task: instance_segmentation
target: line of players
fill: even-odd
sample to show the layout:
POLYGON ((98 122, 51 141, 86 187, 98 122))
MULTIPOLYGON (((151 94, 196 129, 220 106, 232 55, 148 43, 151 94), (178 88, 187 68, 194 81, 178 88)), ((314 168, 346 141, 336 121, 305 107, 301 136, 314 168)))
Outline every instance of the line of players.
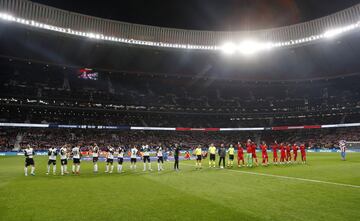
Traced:
MULTIPOLYGON (((298 149, 300 150, 302 164, 306 163, 306 148, 304 144, 299 145, 295 144, 292 145, 288 144, 280 143, 280 145, 275 141, 271 147, 273 154, 273 165, 297 162, 298 149), (278 156, 278 152, 280 149, 280 159, 278 156)), ((232 168, 235 157, 235 150, 232 144, 227 150, 223 143, 218 150, 212 143, 211 143, 206 154, 209 154, 209 167, 215 167, 216 154, 218 153, 220 159, 218 164, 220 168, 224 168, 227 153, 229 157, 227 166, 232 168)), ((80 174, 80 167, 81 151, 79 145, 72 148, 73 149, 68 153, 68 146, 64 145, 59 152, 61 163, 61 175, 68 174, 67 167, 69 157, 73 158, 72 173, 75 174, 80 174)), ((238 167, 246 166, 248 167, 259 166, 256 151, 257 145, 249 139, 245 144, 246 150, 246 163, 245 161, 243 145, 238 141, 237 156, 237 161, 238 167)), ((125 150, 124 148, 120 147, 116 149, 110 145, 106 152, 106 168, 105 173, 113 173, 115 155, 117 155, 118 164, 117 167, 117 172, 119 173, 123 172, 123 161, 125 150)), ((141 156, 144 163, 143 171, 149 170, 152 171, 150 159, 150 149, 148 145, 143 145, 140 152, 136 146, 130 149, 130 170, 136 169, 137 156, 141 156)), ((28 145, 24 151, 26 159, 25 162, 25 176, 28 176, 28 166, 31 166, 31 175, 34 175, 35 165, 33 157, 35 154, 33 149, 28 145)), ((56 174, 56 161, 58 153, 57 148, 51 148, 47 151, 49 157, 46 174, 50 173, 51 164, 53 166, 53 174, 56 174)), ((94 174, 98 172, 98 161, 100 154, 100 149, 95 143, 91 150, 94 174)), ((269 146, 263 141, 260 146, 262 157, 262 166, 269 166, 268 150, 269 146)), ((163 149, 160 144, 156 149, 158 171, 164 170, 163 164, 164 162, 163 153, 163 149)), ((194 155, 196 156, 196 168, 202 168, 201 161, 204 155, 200 144, 194 151, 194 155)), ((174 170, 179 170, 179 146, 175 143, 174 155, 175 161, 174 166, 174 170)))
MULTIPOLYGON (((55 176, 57 167, 56 166, 57 156, 60 155, 61 168, 61 175, 67 174, 69 173, 67 167, 69 158, 72 158, 73 162, 72 167, 72 174, 80 174, 80 160, 82 156, 81 154, 80 145, 75 146, 69 151, 68 145, 64 145, 59 151, 55 147, 51 147, 48 151, 48 155, 49 159, 47 165, 47 170, 46 174, 49 175, 50 173, 51 165, 53 166, 52 171, 55 176)), ((125 149, 121 147, 115 149, 114 147, 110 146, 107 149, 105 159, 106 157, 106 168, 105 173, 113 173, 115 155, 118 161, 117 170, 118 174, 119 173, 123 172, 123 163, 124 159, 125 149)), ((141 156, 144 163, 144 167, 143 171, 149 170, 152 171, 150 159, 150 149, 148 145, 143 145, 140 152, 136 146, 131 147, 129 154, 130 156, 130 169, 135 170, 136 168, 137 156, 141 156)), ((28 176, 28 167, 31 166, 31 175, 35 175, 35 166, 34 157, 35 153, 33 149, 29 144, 24 151, 25 159, 25 166, 24 170, 25 176, 28 176)), ((98 173, 98 162, 100 154, 100 149, 95 143, 91 149, 91 153, 93 164, 93 169, 94 173, 98 173)), ((158 165, 158 171, 164 170, 163 146, 159 145, 156 149, 156 153, 158 165)), ((175 159, 174 170, 179 170, 178 165, 179 147, 176 143, 175 148, 175 159)))
MULTIPOLYGON (((276 140, 271 146, 271 149, 273 153, 273 165, 283 164, 298 163, 297 159, 299 149, 301 156, 301 161, 304 165, 306 162, 306 148, 305 144, 301 144, 299 147, 295 142, 292 146, 288 143, 280 143, 280 146, 276 140), (278 151, 280 151, 280 159, 278 156, 278 151)), ((220 158, 218 164, 220 168, 225 168, 225 158, 228 153, 228 161, 227 166, 232 168, 235 156, 235 150, 233 145, 231 144, 227 150, 223 143, 218 150, 212 143, 210 145, 206 154, 205 152, 205 156, 209 155, 209 168, 215 167, 216 154, 218 154, 220 158)), ((257 167, 259 165, 258 160, 256 153, 257 145, 249 139, 245 144, 246 150, 245 150, 240 142, 238 142, 237 155, 237 161, 238 167, 246 166, 249 167, 253 167, 254 163, 257 167), (246 163, 244 156, 244 151, 246 151, 246 163)), ((268 166, 269 164, 268 150, 269 148, 265 142, 262 142, 260 146, 262 157, 262 166, 268 166)), ((204 156, 202 149, 200 144, 194 151, 196 158, 196 168, 198 169, 202 168, 201 161, 204 156)))

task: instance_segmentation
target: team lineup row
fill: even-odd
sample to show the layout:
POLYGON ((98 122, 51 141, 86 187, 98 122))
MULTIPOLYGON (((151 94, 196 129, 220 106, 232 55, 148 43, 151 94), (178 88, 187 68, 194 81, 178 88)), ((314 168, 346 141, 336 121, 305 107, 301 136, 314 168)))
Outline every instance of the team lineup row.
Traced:
MULTIPOLYGON (((244 151, 242 144, 238 142, 236 151, 232 143, 227 149, 223 143, 218 149, 211 143, 206 151, 203 151, 201 144, 194 149, 193 154, 196 158, 196 169, 202 169, 201 161, 209 155, 209 167, 215 167, 216 155, 220 157, 218 164, 220 168, 225 168, 225 159, 228 154, 228 167, 233 167, 235 152, 237 152, 237 163, 238 167, 246 166, 249 167, 258 166, 258 159, 256 153, 257 145, 249 140, 245 143, 246 149, 246 161, 245 163, 244 151)), ((52 147, 48 150, 48 155, 47 176, 50 172, 51 165, 53 165, 53 174, 56 174, 56 160, 58 155, 60 155, 61 167, 61 175, 68 174, 67 168, 68 160, 71 157, 73 162, 72 171, 75 175, 80 173, 80 160, 82 156, 79 144, 69 151, 68 145, 65 145, 59 149, 52 147)), ((280 145, 275 141, 271 147, 273 154, 273 164, 281 164, 297 162, 297 158, 298 150, 300 150, 302 163, 306 163, 306 148, 303 144, 299 147, 296 143, 292 146, 281 143, 280 145), (280 150, 280 158, 278 158, 278 150, 280 150)), ((108 146, 105 156, 106 160, 106 166, 105 173, 112 173, 114 169, 114 160, 116 157, 118 162, 117 169, 118 174, 123 172, 123 167, 124 155, 127 151, 122 147, 115 148, 112 146, 108 146)), ((140 156, 144 163, 143 171, 149 170, 152 171, 150 159, 151 148, 147 145, 143 145, 139 150, 135 145, 127 152, 130 157, 130 169, 136 169, 137 156, 140 156)), ((31 166, 31 175, 35 175, 34 149, 29 144, 24 151, 25 159, 25 166, 24 171, 26 177, 28 174, 28 167, 31 166)), ((90 153, 92 157, 94 174, 98 172, 98 162, 100 154, 100 149, 95 143, 91 148, 90 153)), ((155 148, 156 152, 158 172, 164 170, 164 156, 164 148, 160 145, 155 148)), ((174 166, 174 170, 179 172, 179 159, 181 147, 176 143, 173 148, 174 166)), ((262 166, 269 166, 268 152, 268 147, 264 141, 260 146, 262 157, 262 166)), ((185 159, 190 159, 190 155, 187 151, 185 159)))

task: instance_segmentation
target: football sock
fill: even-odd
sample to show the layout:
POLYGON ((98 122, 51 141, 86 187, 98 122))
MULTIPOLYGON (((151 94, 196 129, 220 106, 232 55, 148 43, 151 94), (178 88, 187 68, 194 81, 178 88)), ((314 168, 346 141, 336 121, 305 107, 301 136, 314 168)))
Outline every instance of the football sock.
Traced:
POLYGON ((76 171, 78 174, 80 170, 80 165, 78 165, 76 171))

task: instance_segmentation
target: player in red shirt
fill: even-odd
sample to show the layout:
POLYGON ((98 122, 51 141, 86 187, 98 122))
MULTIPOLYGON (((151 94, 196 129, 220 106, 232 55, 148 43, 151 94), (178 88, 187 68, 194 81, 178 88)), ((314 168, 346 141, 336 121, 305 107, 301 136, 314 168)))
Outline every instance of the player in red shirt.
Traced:
POLYGON ((300 148, 302 163, 305 164, 306 162, 306 148, 304 143, 303 142, 300 146, 300 148))
POLYGON ((238 158, 237 157, 238 161, 238 167, 246 166, 245 165, 244 156, 244 152, 242 146, 240 142, 238 142, 238 148, 237 152, 238 158))
POLYGON ((278 164, 278 156, 277 151, 279 147, 278 148, 278 144, 276 140, 272 146, 273 156, 273 164, 278 164))
POLYGON ((297 162, 297 157, 298 147, 296 143, 294 143, 292 148, 293 152, 293 157, 294 155, 293 159, 296 164, 297 162))
POLYGON ((286 159, 287 163, 291 163, 291 147, 289 143, 286 145, 286 159))
POLYGON ((286 149, 283 143, 281 143, 280 146, 280 151, 281 155, 280 160, 280 164, 284 164, 285 162, 286 155, 285 150, 286 149))
POLYGON ((264 140, 260 146, 262 153, 262 165, 264 166, 268 166, 268 160, 267 147, 266 142, 265 144, 264 140))
POLYGON ((246 144, 247 150, 247 156, 246 154, 247 162, 247 167, 252 167, 253 162, 252 151, 253 148, 252 147, 251 140, 249 139, 246 144))
POLYGON ((255 161, 255 165, 258 166, 258 161, 256 153, 256 145, 253 141, 252 144, 252 157, 255 161))

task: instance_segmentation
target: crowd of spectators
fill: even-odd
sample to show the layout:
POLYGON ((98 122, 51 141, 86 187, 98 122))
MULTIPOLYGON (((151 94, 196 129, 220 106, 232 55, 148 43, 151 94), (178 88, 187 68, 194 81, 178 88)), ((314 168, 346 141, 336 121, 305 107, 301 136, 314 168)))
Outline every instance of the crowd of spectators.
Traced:
POLYGON ((74 69, 65 69, 36 64, 12 67, 0 63, 1 72, 0 79, 0 104, 38 106, 44 108, 49 107, 87 110, 132 111, 186 113, 235 113, 243 114, 256 113, 281 114, 331 111, 336 112, 360 108, 360 88, 352 82, 360 81, 360 76, 356 75, 333 79, 323 79, 314 81, 264 82, 247 82, 227 80, 145 75, 139 76, 135 74, 117 74, 99 73, 99 80, 89 80, 79 79, 77 74, 78 70, 74 69))
POLYGON ((163 127, 265 127, 290 125, 309 125, 332 124, 360 122, 360 102, 359 87, 352 83, 360 80, 360 76, 352 76, 344 79, 320 80, 316 82, 282 82, 270 83, 223 81, 217 80, 210 83, 205 79, 198 80, 184 79, 169 79, 165 77, 108 76, 104 76, 97 81, 77 79, 76 74, 72 75, 60 73, 55 70, 50 71, 40 70, 27 72, 23 70, 12 72, 4 68, 5 73, 0 76, 0 122, 17 122, 40 123, 98 125, 158 126, 163 127))

